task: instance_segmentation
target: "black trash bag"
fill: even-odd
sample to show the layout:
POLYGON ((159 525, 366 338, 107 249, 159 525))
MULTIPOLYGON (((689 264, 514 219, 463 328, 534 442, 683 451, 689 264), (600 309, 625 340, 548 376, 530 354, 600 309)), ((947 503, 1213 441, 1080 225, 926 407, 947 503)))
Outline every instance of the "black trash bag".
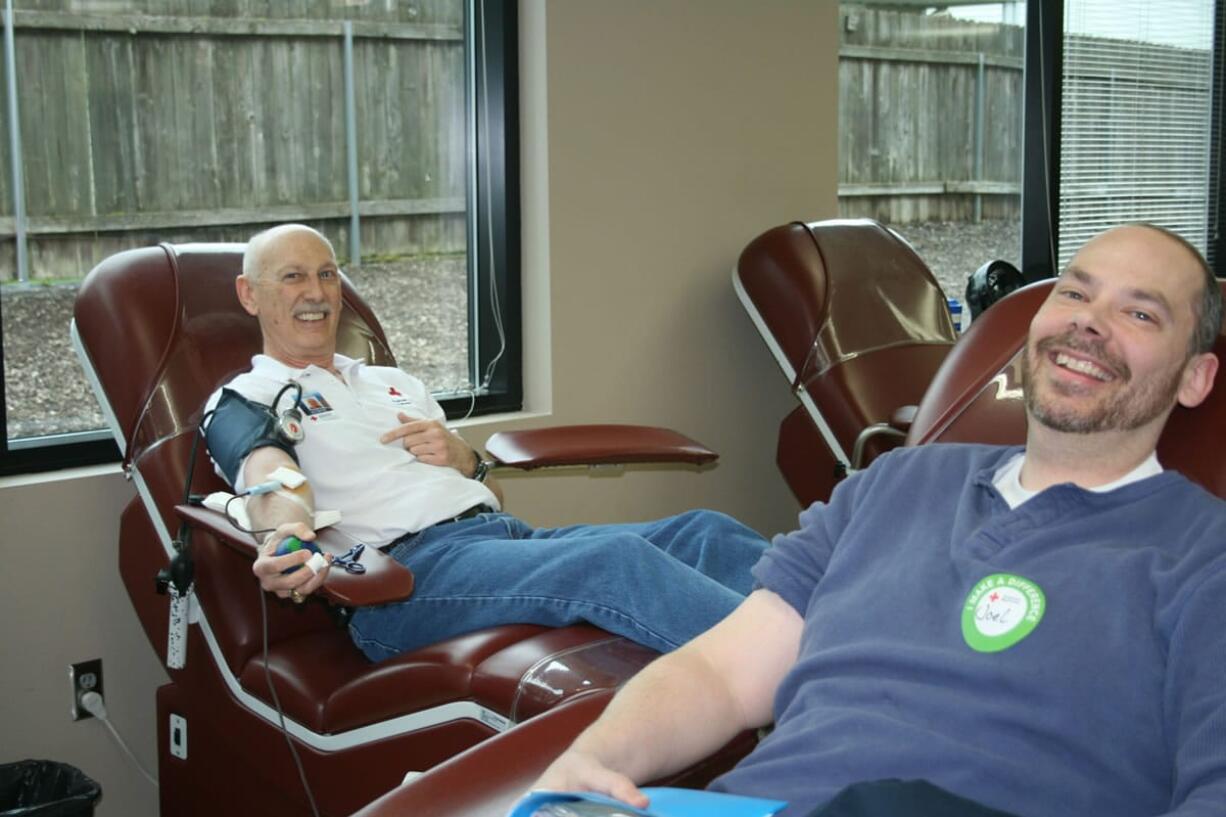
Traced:
POLYGON ((997 301, 1006 295, 1024 286, 1026 282, 1021 272, 1009 262, 1001 260, 993 260, 984 264, 968 277, 965 295, 965 300, 970 312, 971 322, 997 301))
POLYGON ((74 766, 59 762, 43 760, 25 760, 0 765, 0 817, 90 817, 101 794, 100 785, 74 766))

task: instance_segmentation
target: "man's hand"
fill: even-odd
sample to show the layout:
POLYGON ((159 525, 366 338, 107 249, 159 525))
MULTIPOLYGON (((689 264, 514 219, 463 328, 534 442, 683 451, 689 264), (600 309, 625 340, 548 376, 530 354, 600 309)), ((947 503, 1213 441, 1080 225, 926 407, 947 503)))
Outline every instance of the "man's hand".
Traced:
POLYGON ((630 778, 608 768, 593 756, 572 747, 552 763, 538 780, 532 785, 532 789, 539 789, 563 791, 583 791, 599 793, 619 800, 639 809, 645 809, 650 801, 630 778))
MULTIPOLYGON (((325 567, 315 574, 307 567, 288 574, 282 572, 296 565, 304 565, 313 554, 306 548, 279 557, 273 555, 281 542, 292 534, 304 542, 314 540, 316 533, 301 521, 281 524, 274 532, 268 535, 252 568, 263 589, 282 598, 294 597, 295 602, 313 592, 323 584, 330 568, 325 567)), ((326 556, 330 564, 333 557, 326 556)))
POLYGON ((399 411, 397 415, 402 424, 381 436, 380 441, 385 444, 398 441, 405 449, 420 461, 428 464, 453 467, 465 476, 471 477, 475 470, 477 458, 472 448, 436 420, 416 420, 399 411))

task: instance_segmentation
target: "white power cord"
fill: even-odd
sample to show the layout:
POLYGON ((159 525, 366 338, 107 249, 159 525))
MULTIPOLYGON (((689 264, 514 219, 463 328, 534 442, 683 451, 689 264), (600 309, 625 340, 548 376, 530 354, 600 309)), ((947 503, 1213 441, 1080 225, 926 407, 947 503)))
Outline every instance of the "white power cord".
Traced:
POLYGON ((88 691, 80 696, 80 707, 90 713, 106 726, 114 738, 143 776, 147 779, 156 787, 158 783, 157 778, 149 773, 135 756, 108 718, 106 709, 101 695, 95 691, 88 691))

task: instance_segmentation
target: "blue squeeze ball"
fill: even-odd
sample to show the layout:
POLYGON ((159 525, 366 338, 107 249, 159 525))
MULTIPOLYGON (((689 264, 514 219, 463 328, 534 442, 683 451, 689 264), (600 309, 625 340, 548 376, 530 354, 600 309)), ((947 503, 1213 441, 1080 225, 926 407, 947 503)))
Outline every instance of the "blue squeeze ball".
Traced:
MULTIPOLYGON (((304 541, 292 535, 285 538, 278 546, 274 555, 279 557, 305 549, 317 554, 321 550, 312 542, 304 541)), ((283 574, 288 574, 300 569, 303 565, 295 565, 281 572, 283 574)))

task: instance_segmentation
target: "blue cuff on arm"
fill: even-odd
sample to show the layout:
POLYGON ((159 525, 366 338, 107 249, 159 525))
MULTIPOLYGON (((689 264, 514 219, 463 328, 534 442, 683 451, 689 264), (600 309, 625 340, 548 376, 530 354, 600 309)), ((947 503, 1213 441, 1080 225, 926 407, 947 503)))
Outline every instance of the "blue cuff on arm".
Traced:
POLYGON ((277 434, 277 419, 271 408, 263 404, 251 401, 229 388, 224 388, 205 429, 206 443, 210 456, 232 486, 237 485, 240 477, 239 470, 248 455, 257 448, 272 446, 284 450, 297 464, 298 460, 293 444, 277 434))

